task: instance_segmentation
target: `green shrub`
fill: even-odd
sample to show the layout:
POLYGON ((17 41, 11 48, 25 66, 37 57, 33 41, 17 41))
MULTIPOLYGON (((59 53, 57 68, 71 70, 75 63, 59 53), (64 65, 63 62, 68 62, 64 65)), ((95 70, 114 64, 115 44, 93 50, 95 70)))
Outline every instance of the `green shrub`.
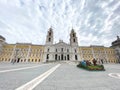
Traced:
POLYGON ((94 65, 85 66, 80 63, 77 65, 77 67, 85 69, 91 71, 104 71, 105 70, 103 65, 98 65, 94 66, 94 65))

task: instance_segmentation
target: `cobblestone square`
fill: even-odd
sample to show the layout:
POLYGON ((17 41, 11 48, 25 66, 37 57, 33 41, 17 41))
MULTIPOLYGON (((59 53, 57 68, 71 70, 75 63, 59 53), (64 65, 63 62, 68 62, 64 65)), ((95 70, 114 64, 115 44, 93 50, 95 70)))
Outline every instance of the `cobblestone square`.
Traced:
MULTIPOLYGON (((0 90, 30 90, 28 89, 15 89, 22 86, 31 81, 35 78, 54 67, 55 65, 60 64, 60 66, 54 71, 49 75, 41 82, 37 85, 31 90, 120 90, 120 65, 118 64, 104 64, 106 71, 87 71, 76 67, 76 63, 70 62, 55 62, 57 63, 35 64, 29 63, 13 64, 15 65, 8 63, 0 63, 0 90)), ((39 82, 39 81, 40 80, 36 81, 39 82)))

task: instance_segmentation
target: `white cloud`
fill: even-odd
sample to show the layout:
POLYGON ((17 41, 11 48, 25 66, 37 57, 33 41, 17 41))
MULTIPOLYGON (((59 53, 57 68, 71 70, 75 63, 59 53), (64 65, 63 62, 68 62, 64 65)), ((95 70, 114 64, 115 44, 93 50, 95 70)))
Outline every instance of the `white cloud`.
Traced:
POLYGON ((77 33, 79 44, 80 45, 101 44, 101 45, 110 46, 111 42, 114 40, 116 35, 120 35, 120 22, 119 24, 120 18, 120 1, 118 0, 89 0, 0 0, 0 34, 4 36, 6 39, 8 43, 23 42, 31 42, 37 44, 44 44, 46 39, 47 30, 52 26, 54 31, 55 42, 58 42, 60 38, 61 39, 68 43, 69 41, 69 37, 70 31, 73 27, 77 33))

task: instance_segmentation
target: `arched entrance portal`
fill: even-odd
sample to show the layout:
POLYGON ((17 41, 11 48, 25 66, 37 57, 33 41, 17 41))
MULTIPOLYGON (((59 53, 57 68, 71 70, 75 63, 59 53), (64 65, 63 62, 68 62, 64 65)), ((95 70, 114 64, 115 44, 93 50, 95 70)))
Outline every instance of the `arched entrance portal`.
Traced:
POLYGON ((62 60, 60 61, 65 60, 70 60, 70 57, 68 53, 68 55, 60 54, 62 55, 55 54, 55 60, 62 60))
POLYGON ((61 60, 63 60, 63 54, 61 54, 61 60))
POLYGON ((55 54, 55 60, 57 60, 57 54, 55 54))
POLYGON ((69 53, 67 56, 67 60, 69 60, 69 53))

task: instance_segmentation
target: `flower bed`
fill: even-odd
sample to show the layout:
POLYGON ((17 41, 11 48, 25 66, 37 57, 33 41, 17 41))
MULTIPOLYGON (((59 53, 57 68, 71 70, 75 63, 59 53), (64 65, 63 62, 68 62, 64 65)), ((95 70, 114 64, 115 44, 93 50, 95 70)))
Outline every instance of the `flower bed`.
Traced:
POLYGON ((88 66, 89 65, 85 65, 80 62, 77 66, 77 67, 85 69, 91 71, 105 71, 104 66, 102 65, 94 65, 92 64, 88 66))

